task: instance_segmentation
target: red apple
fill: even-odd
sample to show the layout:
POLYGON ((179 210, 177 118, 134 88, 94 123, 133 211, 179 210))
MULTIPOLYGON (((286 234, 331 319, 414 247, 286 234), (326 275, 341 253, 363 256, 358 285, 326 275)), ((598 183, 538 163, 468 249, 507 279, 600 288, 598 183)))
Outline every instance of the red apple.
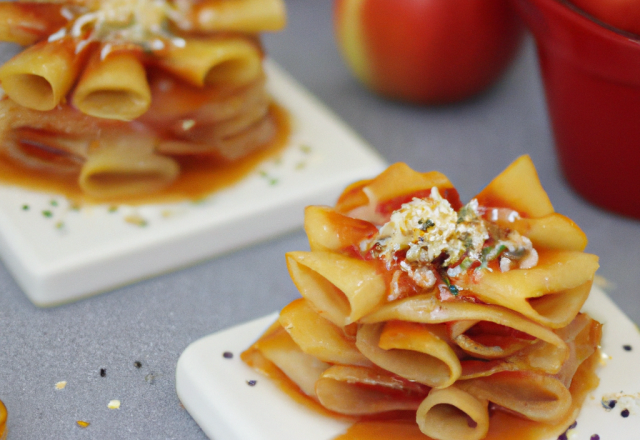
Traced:
POLYGON ((498 79, 513 58, 521 42, 524 28, 508 0, 334 0, 334 24, 338 45, 345 60, 357 78, 373 90, 387 97, 418 103, 443 103, 461 100, 484 90, 498 79))
POLYGON ((615 27, 635 34, 640 35, 640 2, 637 0, 571 0, 571 2, 591 15, 608 24, 615 27))

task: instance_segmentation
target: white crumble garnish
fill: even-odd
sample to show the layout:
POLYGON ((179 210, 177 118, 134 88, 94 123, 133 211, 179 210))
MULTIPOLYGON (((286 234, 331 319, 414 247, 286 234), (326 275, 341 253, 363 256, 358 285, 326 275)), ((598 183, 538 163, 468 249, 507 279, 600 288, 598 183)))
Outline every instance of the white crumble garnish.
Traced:
POLYGON ((60 390, 64 389, 66 387, 67 383, 67 381, 60 381, 55 384, 55 389, 60 390))
MULTIPOLYGON (((513 230, 500 224, 505 221, 514 222, 521 217, 517 211, 505 208, 488 209, 480 206, 477 199, 473 199, 456 212, 448 201, 441 196, 437 187, 433 187, 429 196, 424 198, 415 198, 392 213, 388 221, 381 226, 375 238, 360 243, 360 250, 369 249, 373 255, 384 260, 389 268, 398 263, 402 271, 408 274, 418 288, 429 290, 441 281, 445 283, 449 293, 441 289, 441 295, 458 295, 460 288, 454 284, 456 278, 471 270, 492 272, 491 262, 495 260, 502 273, 516 268, 529 270, 538 264, 539 257, 530 239, 513 230)), ((392 289, 391 300, 397 293, 392 289)))
POLYGON ((121 404, 120 400, 111 400, 107 405, 109 409, 119 409, 121 404))
POLYGON ((608 361, 612 359, 612 357, 601 351, 600 358, 599 362, 601 366, 605 366, 606 365, 608 361))
POLYGON ((183 120, 182 123, 182 129, 183 131, 187 131, 194 127, 196 124, 195 120, 191 119, 187 119, 189 120, 183 120))
POLYGON ((72 36, 79 37, 89 30, 89 40, 118 43, 126 42, 148 46, 153 50, 163 50, 166 44, 158 38, 164 38, 171 43, 178 39, 170 32, 169 21, 181 28, 189 28, 190 24, 188 18, 191 12, 191 2, 173 2, 166 0, 91 0, 80 6, 65 10, 65 18, 73 21, 70 31, 72 36))
POLYGON ((501 272, 508 272, 511 268, 511 260, 507 257, 502 257, 500 260, 500 268, 501 272))
POLYGON ((448 201, 440 196, 438 190, 435 186, 431 191, 430 197, 422 199, 415 198, 410 202, 405 204, 391 215, 390 220, 381 228, 377 241, 382 250, 381 256, 389 262, 393 259, 394 253, 401 250, 406 250, 406 261, 411 262, 430 263, 445 252, 448 256, 444 263, 445 266, 458 261, 464 253, 468 252, 470 258, 479 259, 484 242, 489 238, 484 222, 479 218, 477 200, 473 200, 460 210, 460 215, 453 209, 448 201))

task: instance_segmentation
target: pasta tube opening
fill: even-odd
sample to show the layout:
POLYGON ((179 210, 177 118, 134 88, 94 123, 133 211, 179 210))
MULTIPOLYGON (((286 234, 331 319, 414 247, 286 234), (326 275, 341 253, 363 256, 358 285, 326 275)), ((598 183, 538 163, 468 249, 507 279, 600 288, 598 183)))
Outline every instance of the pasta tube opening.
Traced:
POLYGON ((263 75, 261 52, 256 44, 248 39, 240 38, 215 39, 207 40, 186 40, 184 47, 171 47, 166 56, 159 60, 159 65, 178 76, 197 86, 214 85, 239 86, 251 83, 263 75))
POLYGON ((73 97, 73 103, 82 113, 101 118, 129 121, 140 116, 148 110, 151 102, 151 93, 146 77, 145 69, 135 53, 123 51, 110 53, 105 59, 101 59, 100 52, 95 52, 77 85, 73 97))
POLYGON ((422 433, 436 440, 479 440, 485 437, 488 431, 489 425, 488 402, 484 400, 480 400, 469 394, 455 387, 440 389, 433 389, 419 407, 416 414, 416 420, 422 433))
POLYGON ((426 326, 414 323, 392 321, 384 324, 363 325, 358 330, 356 344, 360 351, 369 359, 378 366, 401 376, 409 380, 417 382, 433 387, 446 387, 454 383, 459 377, 461 373, 461 368, 459 360, 449 345, 429 330, 426 326))
POLYGON ((176 179, 179 173, 179 166, 173 159, 153 154, 153 147, 154 139, 143 136, 131 137, 133 138, 101 139, 97 147, 93 147, 80 173, 79 184, 85 193, 96 197, 111 198, 154 192, 166 187, 176 179))
POLYGON ((280 313, 279 322, 292 338, 305 353, 312 355, 325 362, 336 364, 351 365, 372 366, 371 362, 356 348, 354 339, 347 336, 343 330, 319 315, 311 308, 305 299, 298 299, 286 306, 280 313))
POLYGON ((75 173, 79 171, 84 163, 86 158, 87 142, 46 132, 27 128, 20 128, 12 131, 4 138, 0 150, 4 150, 6 154, 14 160, 18 161, 35 170, 64 174, 75 173))
POLYGON ((340 327, 356 321, 374 309, 383 302, 386 294, 386 288, 383 278, 374 267, 363 261, 332 252, 289 252, 287 256, 287 264, 293 281, 303 295, 319 313, 340 327))
POLYGON ((0 82, 7 96, 20 105, 30 109, 42 111, 52 110, 65 99, 72 86, 83 59, 82 53, 78 56, 75 52, 75 46, 71 40, 65 38, 51 43, 44 41, 28 48, 5 63, 0 69, 0 82))

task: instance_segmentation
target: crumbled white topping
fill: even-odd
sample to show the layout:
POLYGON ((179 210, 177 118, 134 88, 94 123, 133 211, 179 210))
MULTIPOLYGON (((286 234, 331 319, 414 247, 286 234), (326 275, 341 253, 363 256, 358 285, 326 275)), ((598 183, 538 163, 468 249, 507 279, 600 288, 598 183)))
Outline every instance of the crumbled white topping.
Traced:
POLYGON ((421 265, 413 266, 409 265, 406 261, 402 261, 400 265, 401 267, 418 286, 425 289, 429 289, 434 286, 437 280, 435 275, 433 271, 427 266, 421 265))
POLYGON ((511 260, 507 257, 501 257, 500 262, 500 268, 501 272, 508 272, 511 268, 511 260))
POLYGON ((527 269, 537 266, 538 254, 534 248, 530 239, 513 230, 496 225, 490 226, 492 220, 514 222, 521 217, 516 211, 506 208, 485 209, 480 207, 476 198, 456 212, 447 200, 439 194, 438 189, 434 186, 429 197, 414 199, 393 212, 388 222, 381 227, 377 236, 371 241, 361 243, 361 250, 373 246, 373 252, 379 257, 386 261, 389 268, 399 257, 396 252, 405 251, 405 257, 400 259, 400 267, 420 288, 431 289, 437 282, 437 270, 446 269, 446 276, 452 280, 472 268, 492 271, 488 264, 492 261, 498 259, 501 272, 506 272, 514 268, 527 269), (483 215, 487 215, 491 220, 484 220, 483 215))
POLYGON ((468 251, 471 258, 478 258, 485 240, 489 237, 484 223, 478 216, 478 203, 474 200, 461 210, 467 217, 461 218, 446 200, 441 197, 436 187, 433 187, 430 197, 422 199, 415 198, 393 213, 389 221, 381 229, 377 241, 381 248, 381 255, 388 261, 392 260, 394 253, 401 250, 406 250, 406 261, 412 262, 430 263, 444 253, 448 254, 444 264, 445 266, 460 259, 464 253, 468 251))
POLYGON ((183 28, 189 28, 187 17, 190 11, 191 6, 190 2, 181 1, 173 2, 166 0, 96 0, 87 2, 87 8, 75 10, 65 9, 65 16, 76 17, 71 28, 71 35, 78 38, 88 32, 90 33, 90 39, 106 42, 127 42, 139 44, 151 44, 151 49, 164 49, 164 42, 161 48, 156 37, 160 36, 165 37, 174 42, 166 25, 170 20, 183 28))
POLYGON ((111 409, 119 409, 121 404, 122 403, 118 400, 111 400, 108 404, 108 408, 111 409))

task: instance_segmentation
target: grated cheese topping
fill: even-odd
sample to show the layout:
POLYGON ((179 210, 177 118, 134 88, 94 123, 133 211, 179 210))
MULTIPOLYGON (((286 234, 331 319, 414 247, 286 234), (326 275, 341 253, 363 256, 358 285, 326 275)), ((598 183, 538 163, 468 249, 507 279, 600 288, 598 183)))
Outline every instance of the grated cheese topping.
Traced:
POLYGON ((62 14, 72 22, 70 29, 62 29, 49 37, 49 41, 53 41, 69 34, 76 38, 89 34, 89 40, 95 40, 108 43, 132 43, 141 45, 151 50, 160 50, 164 48, 164 40, 168 40, 177 46, 181 45, 181 39, 173 37, 168 24, 172 22, 182 29, 189 29, 191 25, 188 19, 191 11, 192 2, 181 0, 171 2, 167 0, 94 0, 86 2, 86 6, 71 5, 63 8, 62 14))
MULTIPOLYGON (((499 270, 503 273, 515 268, 528 269, 537 266, 538 254, 533 247, 531 240, 514 230, 499 227, 490 220, 496 217, 518 218, 519 214, 511 210, 489 210, 480 207, 476 198, 456 212, 452 207, 439 193, 435 186, 427 198, 415 198, 410 202, 402 205, 400 209, 393 212, 388 222, 381 227, 377 236, 371 241, 361 244, 361 248, 370 248, 376 256, 386 261, 388 268, 399 259, 400 269, 407 274, 420 288, 431 289, 437 282, 436 272, 442 277, 452 279, 473 268, 477 270, 485 269, 491 271, 489 263, 497 258, 499 270), (437 267, 446 268, 446 275, 437 267), (396 255, 403 250, 405 255, 396 255)), ((458 289, 445 279, 448 289, 457 294, 458 289)))
POLYGON ((447 253, 447 258, 444 262, 444 266, 457 262, 466 252, 471 259, 479 259, 484 243, 489 237, 484 221, 479 217, 477 200, 473 200, 460 210, 460 215, 455 211, 447 200, 442 198, 435 186, 431 191, 430 197, 421 199, 415 198, 393 213, 389 221, 380 230, 377 242, 381 249, 381 257, 390 262, 397 251, 406 250, 406 261, 410 263, 431 263, 443 253, 447 253))

